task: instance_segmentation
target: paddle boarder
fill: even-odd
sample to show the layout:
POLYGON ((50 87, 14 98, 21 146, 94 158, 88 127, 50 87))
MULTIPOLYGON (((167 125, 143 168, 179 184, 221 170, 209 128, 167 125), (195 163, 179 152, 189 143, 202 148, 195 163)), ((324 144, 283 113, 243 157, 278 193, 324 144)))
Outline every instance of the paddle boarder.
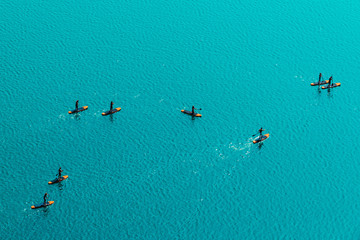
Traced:
POLYGON ((322 73, 320 73, 319 76, 319 84, 320 86, 321 76, 322 78, 322 73))
POLYGON ((47 203, 48 195, 46 192, 43 198, 44 198, 44 205, 48 204, 47 203))
POLYGON ((262 127, 258 130, 260 134, 259 136, 261 140, 263 136, 262 133, 265 129, 263 129, 262 127))
POLYGON ((79 100, 77 100, 75 105, 76 109, 77 112, 78 110, 78 108, 79 100))
POLYGON ((61 172, 63 172, 63 169, 62 171, 61 166, 58 171, 58 177, 60 180, 61 176, 61 172))
POLYGON ((112 111, 113 107, 114 102, 113 104, 112 100, 110 106, 110 111, 112 111))
POLYGON ((331 86, 332 78, 333 78, 332 75, 329 79, 328 87, 329 86, 331 86))
POLYGON ((192 108, 191 115, 196 115, 195 112, 195 110, 202 110, 200 109, 196 109, 193 105, 192 108))

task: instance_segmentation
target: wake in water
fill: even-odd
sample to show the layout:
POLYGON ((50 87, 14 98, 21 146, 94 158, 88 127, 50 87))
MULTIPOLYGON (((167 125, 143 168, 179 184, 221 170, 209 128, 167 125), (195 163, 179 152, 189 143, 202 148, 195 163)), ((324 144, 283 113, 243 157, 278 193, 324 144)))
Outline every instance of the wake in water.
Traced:
POLYGON ((230 143, 228 146, 229 149, 232 149, 236 151, 242 151, 246 152, 243 154, 247 155, 251 152, 251 148, 253 145, 252 141, 256 138, 250 137, 246 142, 242 143, 236 143, 238 144, 230 143))
POLYGON ((228 144, 227 148, 225 147, 217 148, 214 150, 218 152, 217 154, 219 158, 223 159, 227 158, 227 154, 224 152, 219 152, 222 151, 233 150, 228 154, 231 155, 234 151, 238 152, 242 152, 241 157, 244 158, 251 153, 251 149, 253 148, 253 144, 252 141, 256 138, 251 137, 250 138, 245 141, 247 142, 241 143, 232 143, 232 142, 228 144))
POLYGON ((60 114, 58 117, 58 119, 65 120, 66 120, 66 118, 64 114, 60 114))

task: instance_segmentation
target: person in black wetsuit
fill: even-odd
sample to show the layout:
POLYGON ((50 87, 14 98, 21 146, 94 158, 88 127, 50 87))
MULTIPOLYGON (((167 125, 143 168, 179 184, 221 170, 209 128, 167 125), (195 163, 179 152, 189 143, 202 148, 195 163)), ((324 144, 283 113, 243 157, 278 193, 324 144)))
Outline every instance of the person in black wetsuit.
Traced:
POLYGON ((61 169, 61 166, 58 171, 58 179, 62 178, 61 177, 61 173, 64 171, 61 169))
POLYGON ((110 109, 110 113, 113 109, 113 104, 114 104, 111 100, 110 109))
POLYGON ((48 195, 46 192, 43 198, 44 198, 44 205, 48 204, 47 203, 48 195))
POLYGON ((79 100, 77 100, 75 105, 76 111, 78 110, 78 106, 79 100))
POLYGON ((320 85, 322 75, 320 72, 319 77, 319 83, 320 85))
POLYGON ((194 108, 196 107, 192 106, 192 110, 191 114, 194 115, 195 114, 194 110, 196 109, 194 108))
POLYGON ((262 139, 263 136, 262 133, 265 129, 262 128, 262 126, 259 130, 260 136, 259 134, 259 139, 262 139))
POLYGON ((329 79, 328 87, 329 86, 331 86, 332 79, 332 75, 329 79))

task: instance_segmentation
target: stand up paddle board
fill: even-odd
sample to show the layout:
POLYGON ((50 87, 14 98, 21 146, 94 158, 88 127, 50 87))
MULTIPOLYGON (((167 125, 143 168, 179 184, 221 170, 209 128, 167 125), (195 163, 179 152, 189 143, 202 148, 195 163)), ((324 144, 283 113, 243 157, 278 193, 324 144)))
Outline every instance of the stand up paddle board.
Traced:
POLYGON ((88 109, 88 106, 83 106, 83 107, 76 109, 78 110, 75 109, 71 111, 68 111, 69 115, 70 114, 76 113, 84 111, 88 109))
POLYGON ((254 140, 253 141, 254 144, 257 143, 261 142, 265 140, 269 137, 269 134, 265 134, 265 136, 264 134, 260 140, 260 136, 258 137, 254 140))
POLYGON ((103 112, 102 114, 103 116, 113 114, 120 111, 122 109, 120 108, 117 108, 110 110, 106 112, 103 112))
POLYGON ((57 178, 53 180, 48 182, 48 184, 52 184, 60 182, 68 178, 68 175, 64 175, 66 176, 62 176, 61 178, 57 178))
POLYGON ((196 113, 193 114, 191 111, 185 110, 181 110, 181 112, 182 112, 189 115, 196 117, 200 117, 203 115, 196 113))
POLYGON ((311 86, 316 86, 321 85, 328 84, 329 80, 324 80, 326 81, 320 81, 320 84, 319 82, 311 83, 311 86))
POLYGON ((44 203, 40 204, 31 206, 32 210, 33 209, 39 208, 46 207, 53 204, 55 202, 53 201, 48 201, 45 205, 44 203))
POLYGON ((341 83, 335 83, 331 84, 329 87, 329 85, 325 86, 323 86, 320 88, 325 89, 333 88, 341 86, 341 83))

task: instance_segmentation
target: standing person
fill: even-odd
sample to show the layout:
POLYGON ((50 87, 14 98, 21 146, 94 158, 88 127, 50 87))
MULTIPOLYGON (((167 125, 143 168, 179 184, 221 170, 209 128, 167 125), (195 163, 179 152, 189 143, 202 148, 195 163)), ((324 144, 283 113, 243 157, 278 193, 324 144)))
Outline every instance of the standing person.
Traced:
POLYGON ((79 100, 77 100, 75 105, 76 109, 77 112, 78 110, 78 106, 79 100))
POLYGON ((59 180, 61 177, 61 173, 63 170, 62 171, 61 166, 58 171, 58 176, 59 180))
POLYGON ((328 85, 331 86, 332 78, 333 78, 332 75, 329 79, 329 81, 328 85))
POLYGON ((258 130, 260 134, 259 136, 261 140, 263 136, 262 133, 265 129, 263 129, 262 127, 258 130))
POLYGON ((47 205, 48 194, 46 192, 43 198, 44 198, 44 205, 47 205))
POLYGON ((193 105, 192 108, 192 112, 191 112, 193 116, 195 114, 194 109, 195 111, 195 107, 193 105))
POLYGON ((320 85, 322 74, 320 72, 319 77, 319 85, 320 85))
POLYGON ((114 110, 113 109, 113 104, 115 104, 111 101, 110 107, 110 111, 114 110))

